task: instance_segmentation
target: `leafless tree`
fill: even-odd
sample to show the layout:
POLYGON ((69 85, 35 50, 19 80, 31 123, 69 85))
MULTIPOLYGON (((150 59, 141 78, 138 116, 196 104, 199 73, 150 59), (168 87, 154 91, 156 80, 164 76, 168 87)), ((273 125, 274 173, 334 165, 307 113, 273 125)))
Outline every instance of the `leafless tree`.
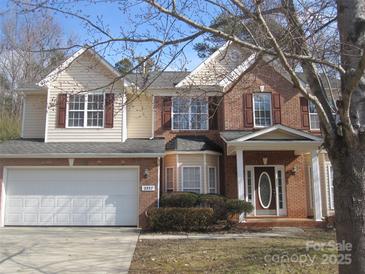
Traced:
POLYGON ((162 67, 169 65, 173 59, 180 60, 184 46, 198 39, 213 35, 221 40, 241 49, 256 52, 258 56, 267 56, 278 61, 290 78, 295 88, 305 97, 315 104, 319 117, 324 140, 324 146, 328 153, 334 169, 335 204, 338 242, 344 241, 352 243, 352 263, 348 265, 339 265, 340 273, 365 273, 365 80, 364 76, 365 62, 365 2, 361 0, 206 0, 193 1, 157 0, 103 1, 105 5, 110 3, 110 8, 119 9, 122 17, 129 21, 120 25, 120 32, 112 32, 99 16, 93 19, 77 9, 86 1, 63 1, 61 5, 56 1, 28 1, 24 3, 19 0, 15 2, 25 10, 47 10, 74 17, 84 23, 87 30, 94 36, 87 43, 92 47, 111 46, 114 51, 119 53, 137 46, 147 48, 145 60, 152 57, 160 61, 162 67), (222 13, 236 19, 237 28, 246 29, 246 36, 241 36, 212 23, 222 13), (325 79, 329 79, 328 75, 341 78, 341 87, 336 90, 326 90, 322 75, 325 79), (305 86, 298 76, 298 71, 304 72, 309 87, 305 86), (337 99, 337 104, 332 103, 337 99))
POLYGON ((19 111, 21 98, 18 95, 16 90, 21 85, 37 82, 66 58, 66 51, 47 51, 43 49, 57 48, 64 44, 73 44, 74 38, 69 37, 66 41, 60 25, 56 23, 52 16, 47 12, 22 14, 19 9, 13 8, 3 16, 0 28, 0 74, 2 78, 7 84, 2 90, 3 100, 2 111, 8 110, 4 104, 4 100, 11 100, 11 112, 16 115, 19 111))

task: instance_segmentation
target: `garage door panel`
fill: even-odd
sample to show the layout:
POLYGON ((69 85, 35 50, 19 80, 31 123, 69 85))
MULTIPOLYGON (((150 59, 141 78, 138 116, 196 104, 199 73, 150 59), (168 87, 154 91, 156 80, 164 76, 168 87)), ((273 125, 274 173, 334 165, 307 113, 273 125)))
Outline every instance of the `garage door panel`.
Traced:
POLYGON ((137 225, 138 213, 138 197, 137 193, 138 175, 136 169, 97 168, 89 169, 65 168, 35 169, 26 168, 22 169, 7 169, 5 224, 10 225, 122 225, 137 225))

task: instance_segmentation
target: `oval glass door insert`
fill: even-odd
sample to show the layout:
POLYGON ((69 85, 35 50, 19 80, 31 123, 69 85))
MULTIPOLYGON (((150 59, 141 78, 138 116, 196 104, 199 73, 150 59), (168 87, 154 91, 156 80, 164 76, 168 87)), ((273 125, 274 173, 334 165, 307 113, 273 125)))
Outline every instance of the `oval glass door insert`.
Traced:
POLYGON ((262 172, 259 178, 258 191, 259 201, 262 207, 266 209, 270 206, 272 198, 272 188, 271 181, 270 177, 267 172, 262 172))

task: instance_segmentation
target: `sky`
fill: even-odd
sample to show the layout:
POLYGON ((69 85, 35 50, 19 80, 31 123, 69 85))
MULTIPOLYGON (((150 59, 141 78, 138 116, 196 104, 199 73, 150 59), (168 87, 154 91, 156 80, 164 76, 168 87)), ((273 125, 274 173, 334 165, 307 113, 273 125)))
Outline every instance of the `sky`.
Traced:
MULTIPOLYGON (((88 16, 93 22, 98 22, 98 25, 102 24, 110 30, 108 31, 118 37, 122 29, 124 32, 133 30, 136 26, 131 21, 144 20, 138 17, 141 13, 141 8, 137 5, 131 6, 124 10, 115 4, 96 1, 94 5, 87 1, 81 1, 76 4, 69 4, 62 7, 63 10, 69 10, 75 13, 88 16)), ((82 44, 90 44, 96 37, 95 33, 91 32, 83 23, 80 19, 57 12, 54 12, 53 15, 56 20, 61 26, 66 36, 71 36, 76 37, 76 40, 82 44)), ((199 58, 193 48, 193 43, 184 48, 184 52, 186 64, 184 62, 186 70, 191 70, 200 64, 203 60, 199 58)), ((122 58, 123 54, 120 49, 116 50, 114 45, 112 47, 100 52, 111 64, 114 64, 122 58)), ((136 48, 137 55, 145 55, 147 51, 154 47, 150 44, 145 44, 143 45, 138 45, 136 48)), ((177 62, 168 66, 167 70, 174 70, 181 69, 182 60, 178 60, 177 62)), ((9 10, 9 0, 0 0, 0 11, 9 10)), ((138 26, 134 34, 138 33, 149 32, 148 27, 146 24, 138 26)), ((151 29, 151 34, 156 35, 156 29, 151 29)), ((187 30, 182 27, 182 30, 187 30)))

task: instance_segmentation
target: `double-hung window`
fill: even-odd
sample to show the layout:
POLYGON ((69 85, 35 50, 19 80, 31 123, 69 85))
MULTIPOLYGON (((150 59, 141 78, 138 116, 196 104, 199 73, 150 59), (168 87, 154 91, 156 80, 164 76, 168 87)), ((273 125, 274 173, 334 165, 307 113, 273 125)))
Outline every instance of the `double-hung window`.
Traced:
POLYGON ((267 127, 272 125, 272 110, 271 97, 271 93, 254 93, 253 96, 253 102, 254 126, 257 127, 267 127))
POLYGON ((67 127, 85 127, 100 128, 104 126, 104 105, 105 101, 104 94, 75 94, 73 95, 69 95, 68 100, 68 112, 67 127))
POLYGON ((172 192, 174 189, 174 168, 171 167, 167 167, 166 170, 166 191, 168 192, 172 192))
POLYGON ((188 192, 193 192, 200 193, 201 189, 201 172, 200 167, 182 167, 182 175, 183 191, 188 192))
POLYGON ((172 126, 173 130, 208 130, 208 101, 203 98, 192 98, 174 97, 172 100, 172 126))
POLYGON ((209 167, 208 170, 208 175, 209 191, 207 192, 212 193, 217 193, 217 180, 216 167, 209 167))
POLYGON ((315 105, 310 100, 308 104, 309 115, 310 129, 313 130, 320 130, 320 126, 318 114, 315 105))

